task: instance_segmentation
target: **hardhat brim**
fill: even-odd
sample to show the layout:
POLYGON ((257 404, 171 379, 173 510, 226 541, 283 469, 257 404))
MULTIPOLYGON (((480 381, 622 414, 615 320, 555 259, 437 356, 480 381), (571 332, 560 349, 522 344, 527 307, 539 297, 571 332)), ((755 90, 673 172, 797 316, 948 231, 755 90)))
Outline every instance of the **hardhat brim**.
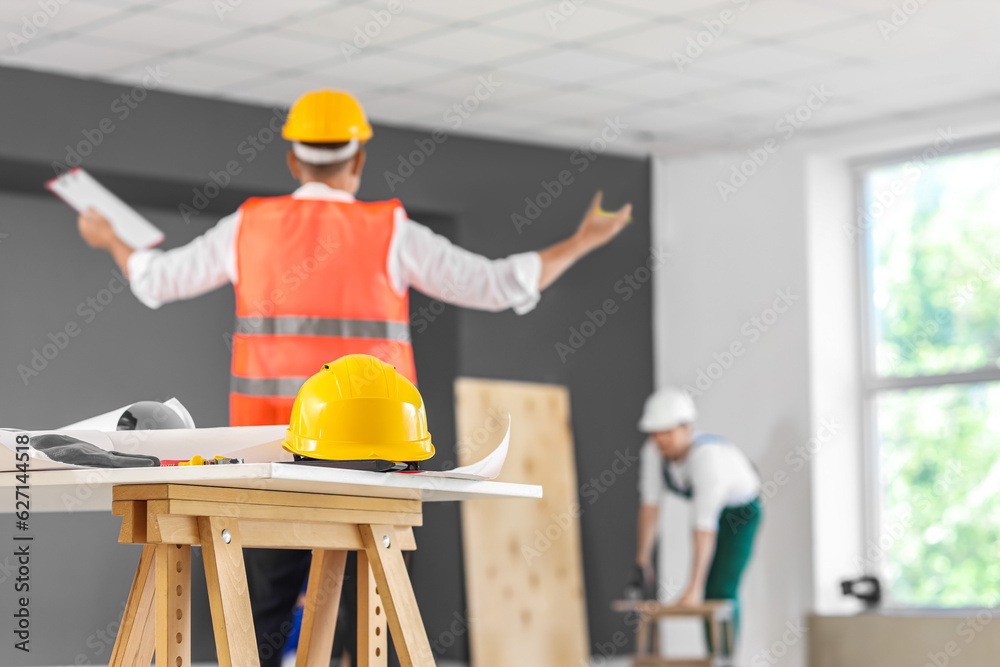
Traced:
POLYGON ((310 458, 324 460, 364 460, 377 459, 406 462, 427 460, 434 456, 435 448, 431 441, 430 437, 420 440, 390 443, 384 442, 373 443, 309 439, 296 434, 289 428, 281 446, 289 452, 310 458))

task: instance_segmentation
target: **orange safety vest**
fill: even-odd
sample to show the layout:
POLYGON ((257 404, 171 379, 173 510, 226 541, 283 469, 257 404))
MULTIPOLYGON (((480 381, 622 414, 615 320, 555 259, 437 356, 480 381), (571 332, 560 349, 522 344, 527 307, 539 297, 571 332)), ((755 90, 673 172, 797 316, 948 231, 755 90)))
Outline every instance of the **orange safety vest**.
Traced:
POLYGON ((416 381, 409 327, 408 294, 400 295, 393 289, 388 273, 389 246, 393 235, 395 210, 402 205, 396 200, 368 203, 297 199, 289 196, 249 199, 241 208, 241 218, 236 243, 236 326, 232 349, 230 420, 232 426, 288 424, 294 400, 302 383, 324 365, 346 354, 368 353, 390 364, 411 381, 416 381))

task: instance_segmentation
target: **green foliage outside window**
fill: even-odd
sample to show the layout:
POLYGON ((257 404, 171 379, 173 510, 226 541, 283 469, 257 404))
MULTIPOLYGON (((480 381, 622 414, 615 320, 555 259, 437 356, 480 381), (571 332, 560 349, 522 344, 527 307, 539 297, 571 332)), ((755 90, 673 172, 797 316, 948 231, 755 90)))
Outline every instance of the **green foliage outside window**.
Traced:
MULTIPOLYGON (((894 165, 869 171, 865 179, 866 213, 872 274, 870 278, 875 371, 878 376, 914 377, 997 368, 1000 357, 1000 149, 943 157, 924 165, 894 165)), ((971 606, 1000 604, 1000 382, 950 384, 917 389, 885 389, 875 399, 882 506, 879 545, 870 545, 881 559, 888 592, 896 603, 919 606, 971 606)))

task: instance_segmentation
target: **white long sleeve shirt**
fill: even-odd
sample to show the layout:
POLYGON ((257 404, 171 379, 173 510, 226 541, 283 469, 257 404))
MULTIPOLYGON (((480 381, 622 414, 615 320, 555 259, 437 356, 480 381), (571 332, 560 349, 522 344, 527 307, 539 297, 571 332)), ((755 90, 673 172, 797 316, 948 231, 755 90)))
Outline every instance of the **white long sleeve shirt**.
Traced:
MULTIPOLYGON (((541 269, 540 256, 534 252, 513 255, 503 259, 491 260, 453 245, 450 241, 408 218, 403 208, 397 208, 387 264, 389 277, 395 290, 401 295, 412 287, 435 299, 460 306, 495 311, 513 308, 519 315, 531 311, 540 299, 538 286, 541 269)), ((169 302, 197 296, 237 280, 237 264, 236 241, 241 218, 240 210, 222 219, 211 229, 185 246, 167 251, 154 250, 138 251, 129 256, 128 266, 131 288, 136 297, 151 309, 169 302)), ((299 199, 353 202, 353 195, 316 182, 309 182, 297 189, 292 196, 299 199)))
MULTIPOLYGON (((724 508, 744 505, 760 495, 761 481, 757 472, 746 455, 733 444, 726 442, 712 442, 693 447, 683 461, 669 463, 669 472, 677 488, 692 489, 693 523, 697 530, 718 531, 720 516, 724 508)), ((639 488, 641 505, 658 505, 666 488, 662 455, 652 439, 648 439, 640 451, 640 477, 639 488)))

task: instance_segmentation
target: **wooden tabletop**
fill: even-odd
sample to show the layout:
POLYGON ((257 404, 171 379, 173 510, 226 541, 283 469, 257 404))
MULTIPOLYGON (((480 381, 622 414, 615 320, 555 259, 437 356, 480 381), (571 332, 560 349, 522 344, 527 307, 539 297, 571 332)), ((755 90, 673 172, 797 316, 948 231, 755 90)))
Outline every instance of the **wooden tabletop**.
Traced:
MULTIPOLYGON (((33 511, 50 511, 111 510, 111 487, 122 484, 160 484, 164 483, 317 493, 336 495, 419 500, 425 502, 468 500, 492 498, 542 498, 542 486, 534 485, 429 477, 418 474, 383 473, 278 463, 249 463, 230 465, 110 469, 95 468, 67 470, 34 471, 29 474, 33 511)), ((0 487, 17 486, 16 472, 0 473, 0 487)))

